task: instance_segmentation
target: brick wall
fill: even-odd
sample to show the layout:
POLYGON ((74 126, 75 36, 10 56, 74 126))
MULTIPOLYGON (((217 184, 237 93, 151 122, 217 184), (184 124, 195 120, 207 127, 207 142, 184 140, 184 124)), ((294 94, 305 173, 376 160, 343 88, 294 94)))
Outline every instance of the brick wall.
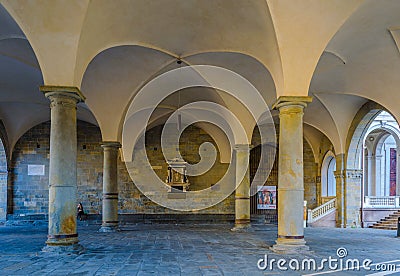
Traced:
MULTIPOLYGON (((11 163, 10 179, 9 183, 13 197, 9 208, 14 215, 47 214, 48 210, 48 182, 50 122, 46 122, 32 128, 21 137, 15 146, 11 163), (44 176, 28 175, 28 165, 45 165, 45 172, 44 176)), ((78 120, 77 127, 78 138, 77 173, 77 182, 78 188, 77 201, 83 203, 85 211, 92 214, 100 214, 102 206, 102 190, 103 152, 101 146, 101 134, 98 127, 78 120)), ((119 212, 125 214, 140 213, 179 213, 179 212, 167 209, 152 202, 137 189, 130 177, 124 163, 118 160, 119 208, 119 212)), ((198 161, 198 146, 204 142, 213 142, 211 137, 196 127, 189 127, 181 138, 181 152, 187 156, 189 163, 198 161)), ((166 175, 166 164, 160 148, 159 134, 161 130, 160 126, 150 131, 146 149, 152 165, 162 166, 157 172, 164 181, 166 175)), ((191 188, 196 189, 201 189, 215 183, 225 172, 228 165, 217 162, 210 172, 203 176, 190 178, 191 188)), ((203 213, 234 214, 234 199, 232 195, 221 203, 211 208, 198 212, 203 213)))
MULTIPOLYGON (((304 138, 303 141, 303 157, 304 179, 304 198, 307 202, 307 207, 311 209, 317 207, 317 185, 316 181, 317 173, 317 168, 318 164, 315 162, 315 158, 311 147, 304 138)), ((276 186, 278 181, 278 173, 274 174, 274 170, 273 169, 265 185, 269 185, 276 186)), ((252 139, 252 143, 256 145, 261 142, 259 131, 255 128, 252 139)), ((276 140, 279 141, 279 124, 276 123, 276 140)), ((275 153, 279 156, 279 150, 275 153)))
MULTIPOLYGON (((120 161, 119 166, 119 181, 120 197, 119 208, 121 213, 178 214, 183 212, 167 209, 153 202, 141 193, 132 182, 124 164, 120 161)), ((161 150, 161 135, 162 127, 160 126, 149 130, 146 134, 146 150, 139 147, 135 148, 136 156, 143 156, 146 154, 158 177, 163 181, 167 178, 167 164, 161 150)), ((202 130, 194 126, 190 126, 185 130, 180 138, 180 152, 187 162, 191 163, 195 163, 200 160, 198 149, 201 144, 205 142, 212 142, 217 149, 217 147, 211 137, 202 130)), ((203 175, 194 177, 189 177, 190 187, 191 191, 207 188, 216 183, 224 174, 229 165, 220 163, 218 154, 215 165, 208 172, 203 175)), ((233 194, 220 203, 212 207, 195 212, 202 214, 234 214, 234 196, 233 194)), ((165 149, 168 150, 176 150, 174 149, 165 149)))
POLYGON ((10 169, 10 182, 12 194, 13 199, 10 203, 9 209, 14 214, 47 214, 48 210, 48 177, 49 155, 49 146, 50 122, 46 122, 34 127, 22 136, 16 144, 13 151, 10 169), (45 165, 45 173, 43 176, 37 175, 28 175, 28 165, 45 165))
MULTIPOLYGON (((11 209, 15 215, 28 214, 48 214, 48 178, 50 123, 46 122, 31 129, 21 137, 14 148, 9 182, 13 192, 13 197, 11 209), (44 176, 28 175, 28 165, 45 165, 45 172, 44 176)), ((78 177, 77 181, 78 187, 77 201, 83 203, 86 212, 93 214, 100 214, 102 206, 102 187, 103 153, 101 146, 101 134, 98 127, 79 120, 77 125, 78 133, 78 148, 77 163, 78 177)), ((175 214, 180 212, 165 208, 151 201, 138 190, 131 179, 124 163, 119 160, 118 165, 119 205, 119 212, 123 214, 175 214)), ((191 126, 185 130, 180 140, 180 151, 189 163, 195 163, 199 161, 198 147, 205 142, 211 142, 216 146, 211 137, 201 129, 191 126)), ((160 141, 161 127, 156 127, 147 132, 146 153, 149 157, 151 164, 157 168, 155 171, 162 180, 166 179, 167 165, 161 150, 160 141)), ((304 167, 305 199, 313 206, 316 197, 315 178, 315 163, 310 146, 304 141, 304 167)), ((200 190, 209 187, 223 177, 229 165, 220 163, 218 154, 217 160, 212 169, 204 175, 195 177, 189 177, 191 190, 200 190)), ((232 193, 227 199, 214 206, 195 213, 214 214, 234 214, 234 196, 232 193)))
POLYGON ((1 140, 0 141, 0 221, 5 221, 6 219, 7 207, 7 181, 8 177, 7 170, 7 159, 5 149, 3 144, 1 140))

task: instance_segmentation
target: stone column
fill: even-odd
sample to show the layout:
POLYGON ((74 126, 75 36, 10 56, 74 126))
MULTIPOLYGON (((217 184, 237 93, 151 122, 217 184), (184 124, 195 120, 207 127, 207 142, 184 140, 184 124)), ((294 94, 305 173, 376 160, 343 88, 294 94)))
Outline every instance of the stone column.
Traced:
POLYGON ((361 200, 363 200, 361 196, 362 190, 362 179, 363 171, 358 169, 346 168, 345 163, 345 154, 338 154, 336 157, 336 170, 334 173, 336 181, 336 210, 337 208, 336 226, 341 228, 352 227, 360 227, 360 214, 361 200))
POLYGON ((381 177, 382 173, 382 160, 384 160, 382 155, 375 155, 375 195, 378 196, 384 196, 384 184, 385 184, 381 177))
POLYGON ((85 99, 78 88, 74 87, 46 86, 41 86, 40 89, 50 101, 51 115, 50 150, 49 181, 49 214, 48 237, 46 242, 48 250, 63 249, 67 250, 77 248, 78 238, 76 221, 77 203, 76 199, 77 187, 77 138, 76 115, 77 103, 85 99))
POLYGON ((117 165, 118 151, 121 146, 120 142, 103 142, 102 147, 104 151, 103 183, 103 191, 102 214, 102 225, 99 231, 102 232, 113 232, 118 230, 118 190, 117 165))
POLYGON ((236 183, 235 198, 235 225, 232 231, 237 231, 244 230, 250 227, 250 187, 249 164, 249 155, 251 147, 247 144, 239 144, 234 147, 235 151, 236 175, 235 179, 236 183))
POLYGON ((275 245, 271 248, 274 252, 285 253, 298 252, 308 250, 308 246, 305 245, 304 235, 303 214, 304 191, 303 152, 303 110, 307 103, 311 102, 311 97, 306 97, 284 96, 279 98, 273 107, 279 110, 280 123, 279 144, 279 160, 278 183, 278 237, 275 245))
POLYGON ((368 175, 370 183, 370 190, 369 195, 371 196, 375 196, 377 195, 377 191, 376 172, 376 158, 373 154, 372 156, 368 156, 369 160, 367 161, 371 162, 368 164, 368 175))
POLYGON ((322 203, 322 192, 321 173, 321 165, 320 163, 316 163, 316 196, 317 206, 320 206, 322 203))
MULTIPOLYGON (((396 147, 396 196, 400 196, 400 147, 398 147, 400 146, 396 147)), ((390 183, 389 185, 389 190, 390 188, 390 183)))
POLYGON ((345 197, 345 227, 360 227, 361 217, 360 211, 361 207, 361 201, 363 200, 361 196, 362 180, 363 171, 359 169, 354 169, 346 168, 345 173, 345 181, 346 189, 347 193, 345 197))
POLYGON ((337 154, 336 157, 336 170, 334 173, 336 184, 336 227, 343 228, 347 225, 345 225, 346 217, 346 208, 345 210, 346 202, 346 184, 345 186, 346 174, 344 165, 344 161, 345 157, 344 154, 337 154))
POLYGON ((365 172, 365 178, 366 176, 364 183, 365 181, 365 196, 372 196, 372 167, 371 169, 372 160, 371 162, 372 156, 368 153, 369 154, 365 156, 365 163, 364 167, 366 171, 365 172))

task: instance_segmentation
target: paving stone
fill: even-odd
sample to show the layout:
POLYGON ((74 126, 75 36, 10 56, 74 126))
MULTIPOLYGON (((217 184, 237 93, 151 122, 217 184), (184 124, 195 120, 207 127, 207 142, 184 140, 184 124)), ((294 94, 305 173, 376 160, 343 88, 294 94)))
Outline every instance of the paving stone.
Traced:
MULTIPOLYGON (((87 250, 81 255, 51 255, 40 251, 46 239, 47 229, 43 226, 0 226, 0 234, 2 238, 2 247, 0 247, 0 275, 7 275, 196 275, 295 275, 308 274, 298 271, 273 269, 259 270, 256 262, 267 254, 269 260, 283 258, 288 261, 294 259, 315 258, 316 263, 329 256, 337 258, 336 251, 340 246, 346 248, 349 258, 370 259, 374 262, 385 262, 399 259, 400 238, 395 238, 395 231, 368 229, 347 229, 309 228, 305 230, 306 240, 312 251, 305 254, 281 255, 271 252, 265 244, 273 245, 276 238, 276 226, 266 225, 254 225, 250 231, 239 235, 230 231, 231 225, 178 225, 154 225, 139 224, 128 226, 136 231, 124 231, 111 235, 103 235, 97 232, 99 226, 83 226, 79 228, 80 242, 87 250), (183 246, 176 251, 176 242, 183 246), (151 242, 154 246, 150 248, 146 247, 151 242), (167 241, 176 240, 175 244, 167 241)), ((338 271, 331 275, 366 275, 366 271, 338 271)))

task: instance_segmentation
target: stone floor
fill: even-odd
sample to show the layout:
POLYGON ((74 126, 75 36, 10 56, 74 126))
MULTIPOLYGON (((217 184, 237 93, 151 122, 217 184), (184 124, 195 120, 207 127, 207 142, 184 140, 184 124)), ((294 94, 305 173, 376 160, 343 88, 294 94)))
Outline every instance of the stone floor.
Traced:
MULTIPOLYGON (((80 243, 85 247, 86 251, 80 255, 55 254, 40 252, 46 239, 46 226, 0 226, 1 243, 0 252, 0 275, 325 275, 400 275, 400 238, 395 237, 396 231, 368 229, 334 229, 306 228, 306 239, 311 251, 305 254, 287 256, 274 254, 268 249, 274 242, 277 232, 275 225, 255 225, 246 233, 231 232, 228 224, 214 225, 187 225, 161 224, 155 225, 141 224, 122 227, 122 231, 117 233, 98 233, 98 226, 81 224, 79 228, 80 243), (374 264, 384 262, 383 266, 390 270, 397 266, 397 272, 389 271, 384 272, 378 271, 376 266, 371 266, 373 270, 367 271, 362 268, 358 271, 348 270, 329 269, 329 264, 324 262, 324 269, 318 269, 323 258, 330 258, 342 259, 344 269, 346 260, 358 258, 360 262, 369 257, 374 264), (301 264, 305 258, 316 260, 317 270, 302 270, 301 264), (275 257, 275 263, 264 270, 260 270, 257 265, 259 260, 264 258, 267 254, 268 263, 275 257), (337 251, 340 247, 346 248, 348 254, 345 258, 338 258, 337 251), (276 264, 280 258, 286 258, 286 264, 281 261, 281 265, 286 271, 279 269, 276 264), (297 262, 300 267, 296 269, 297 262)), ((261 266, 265 263, 260 261, 261 266)))

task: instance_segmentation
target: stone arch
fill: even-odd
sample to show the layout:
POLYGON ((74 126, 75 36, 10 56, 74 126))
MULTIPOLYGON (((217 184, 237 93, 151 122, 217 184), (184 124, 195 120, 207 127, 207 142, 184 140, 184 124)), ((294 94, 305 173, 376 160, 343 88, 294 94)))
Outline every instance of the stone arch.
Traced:
POLYGON ((335 187, 331 187, 332 184, 335 185, 333 172, 336 168, 336 161, 335 154, 330 150, 325 153, 322 163, 321 168, 321 197, 325 197, 336 196, 336 189, 335 187), (333 183, 332 181, 331 177, 332 179, 333 177, 333 183))
MULTIPOLYGON (((390 134, 394 137, 395 140, 397 145, 400 145, 400 131, 394 127, 390 125, 377 125, 370 128, 368 133, 366 133, 365 137, 370 133, 374 131, 375 130, 382 130, 390 134)), ((375 147, 374 151, 376 149, 375 147)), ((375 146, 377 145, 376 143, 375 146)))
MULTIPOLYGON (((389 151, 389 156, 387 156, 384 147, 388 146, 388 142, 393 141, 396 145, 396 152, 399 152, 399 146, 400 146, 395 137, 392 133, 383 130, 381 134, 377 138, 372 152, 373 158, 375 158, 374 162, 375 168, 374 167, 375 173, 372 180, 370 181, 375 182, 375 195, 380 196, 385 196, 390 195, 390 180, 386 177, 390 178, 390 165, 389 168, 385 166, 385 162, 390 162, 390 156, 391 148, 389 151), (386 178, 388 181, 385 181, 386 178)), ((366 181, 364 181, 364 189, 368 188, 366 181)), ((400 182, 396 179, 396 184, 400 182)), ((398 163, 396 159, 397 168, 398 167, 398 163)), ((365 191, 364 193, 366 196, 367 194, 365 191)), ((398 173, 396 176, 398 179, 398 173)), ((398 171, 398 168, 395 169, 398 171)))
POLYGON ((364 191, 364 196, 387 196, 390 189, 390 195, 394 195, 399 194, 399 188, 395 188, 397 183, 400 183, 399 175, 396 173, 395 180, 395 184, 388 185, 390 181, 389 171, 391 166, 389 160, 394 157, 396 166, 395 171, 399 171, 399 163, 400 159, 398 154, 400 151, 400 132, 399 127, 393 116, 388 116, 386 112, 383 115, 381 111, 382 116, 378 115, 368 128, 363 140, 363 144, 365 148, 363 157, 364 191), (387 151, 382 151, 384 144, 387 146, 386 142, 389 137, 392 141, 392 146, 390 146, 390 153, 387 151))
POLYGON ((382 110, 386 110, 383 106, 371 101, 369 101, 360 108, 353 120, 349 129, 346 141, 346 158, 342 161, 345 161, 345 169, 361 169, 361 160, 360 156, 363 149, 363 139, 371 123, 382 110))
POLYGON ((346 153, 336 156, 337 168, 335 172, 338 213, 337 220, 337 225, 343 227, 357 227, 361 225, 362 216, 361 211, 363 196, 363 172, 362 167, 363 161, 362 159, 364 147, 364 138, 367 133, 369 126, 382 110, 387 111, 383 106, 370 100, 360 108, 356 114, 350 126, 346 140, 346 153))

